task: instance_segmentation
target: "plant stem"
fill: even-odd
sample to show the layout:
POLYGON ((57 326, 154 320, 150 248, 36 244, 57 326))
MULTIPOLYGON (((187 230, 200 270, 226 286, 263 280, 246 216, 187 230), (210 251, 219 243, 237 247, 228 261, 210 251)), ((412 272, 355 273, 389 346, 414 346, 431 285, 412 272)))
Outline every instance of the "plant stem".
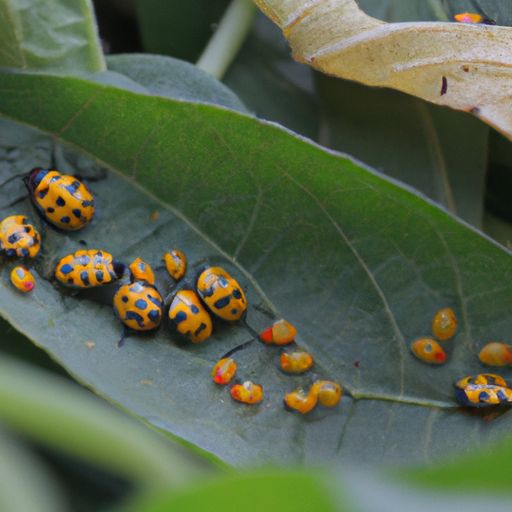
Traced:
POLYGON ((197 62, 197 66, 201 69, 209 73, 218 79, 222 78, 237 54, 250 28, 256 9, 251 0, 232 0, 220 22, 217 29, 197 62))
POLYGON ((433 12, 440 22, 441 21, 450 21, 442 5, 441 0, 428 0, 433 12))
POLYGON ((0 421, 31 438, 89 462, 127 477, 140 487, 148 489, 172 488, 193 480, 197 475, 195 465, 163 438, 112 408, 91 394, 67 381, 2 355, 0 359, 0 421))

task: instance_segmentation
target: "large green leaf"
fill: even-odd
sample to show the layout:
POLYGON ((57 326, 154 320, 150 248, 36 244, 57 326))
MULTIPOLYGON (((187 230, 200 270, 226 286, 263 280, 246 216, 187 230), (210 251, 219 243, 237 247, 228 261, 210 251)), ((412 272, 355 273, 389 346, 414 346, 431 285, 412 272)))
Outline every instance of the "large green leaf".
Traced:
POLYGON ((411 185, 477 227, 482 224, 485 177, 487 166, 487 149, 489 128, 478 120, 466 114, 429 104, 419 99, 390 89, 374 88, 317 74, 316 79, 323 112, 320 141, 323 145, 351 154, 390 176, 411 185))
POLYGON ((217 104, 236 110, 246 111, 245 107, 234 93, 228 88, 208 74, 200 70, 196 67, 186 62, 168 57, 156 55, 140 54, 111 55, 108 59, 108 69, 126 76, 135 82, 145 87, 154 95, 160 95, 176 99, 217 104))
POLYGON ((94 19, 91 0, 76 0, 72 2, 65 0, 52 0, 43 2, 38 0, 1 0, 0 5, 0 66, 28 69, 42 69, 63 72, 89 72, 105 70, 105 66, 94 19))
MULTIPOLYGON (((304 379, 286 377, 275 369, 276 352, 257 344, 239 355, 240 376, 263 382, 267 394, 263 406, 249 408, 231 402, 226 390, 216 388, 209 380, 210 366, 226 350, 248 337, 242 326, 221 327, 210 341, 201 346, 183 346, 166 329, 148 339, 131 339, 123 349, 115 347, 120 332, 109 306, 59 294, 48 282, 40 279, 33 298, 20 297, 7 286, 0 289, 1 313, 14 325, 46 349, 84 383, 143 418, 237 464, 259 461, 310 461, 342 458, 370 462, 432 459, 450 451, 467 450, 510 429, 509 415, 488 424, 453 407, 452 380, 481 369, 475 354, 479 345, 489 338, 505 338, 511 326, 510 254, 425 200, 346 157, 326 151, 274 125, 226 109, 140 94, 81 79, 1 72, 0 112, 42 129, 84 150, 115 170, 108 179, 94 184, 100 213, 93 226, 69 237, 48 232, 45 258, 39 269, 47 272, 56 256, 77 247, 78 238, 111 250, 123 260, 139 255, 155 264, 169 244, 182 246, 192 262, 207 257, 223 262, 246 286, 251 304, 265 303, 299 326, 299 342, 314 352, 317 374, 341 381, 356 400, 345 396, 342 406, 332 411, 319 410, 305 418, 283 411, 282 395, 304 379), (429 333, 432 314, 446 304, 456 308, 461 325, 447 366, 432 369, 409 355, 409 340, 429 333), (150 220, 155 209, 161 212, 158 220, 150 220), (86 340, 95 340, 94 349, 87 349, 86 340), (143 185, 152 198, 135 184, 143 185)), ((21 167, 47 163, 48 157, 32 155, 38 145, 30 144, 17 151, 27 160, 21 167)), ((87 170, 87 160, 67 154, 61 163, 66 170, 87 170)), ((269 321, 251 306, 248 321, 258 330, 269 321)), ((12 198, 13 189, 2 192, 12 198)))

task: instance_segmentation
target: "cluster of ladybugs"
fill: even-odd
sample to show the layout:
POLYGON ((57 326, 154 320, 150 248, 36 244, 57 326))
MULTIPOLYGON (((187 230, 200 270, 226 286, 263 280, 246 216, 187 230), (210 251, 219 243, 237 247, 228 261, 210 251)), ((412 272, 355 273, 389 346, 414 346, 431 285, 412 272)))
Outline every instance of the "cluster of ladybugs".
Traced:
MULTIPOLYGON (((54 277, 62 286, 78 289, 92 288, 105 285, 124 278, 128 274, 129 282, 118 287, 113 298, 113 310, 125 327, 119 346, 130 332, 152 331, 160 326, 166 306, 170 326, 178 333, 193 343, 201 343, 211 336, 213 329, 212 315, 226 322, 244 321, 248 305, 244 291, 235 278, 219 266, 204 265, 199 271, 192 287, 185 285, 165 300, 155 286, 155 275, 150 265, 138 257, 128 266, 115 260, 111 254, 101 249, 80 249, 59 259, 54 271, 54 277)), ((31 199, 42 219, 59 230, 80 230, 90 223, 95 213, 94 197, 86 185, 76 177, 62 174, 54 169, 35 168, 23 178, 31 199)), ((36 258, 41 250, 41 236, 24 215, 12 215, 0 221, 0 252, 9 258, 36 258)), ((308 391, 298 389, 285 396, 284 403, 290 409, 305 413, 311 411, 318 402, 329 407, 335 406, 341 399, 342 389, 338 383, 317 379, 308 391)), ((293 343, 297 333, 295 328, 285 320, 280 320, 257 336, 264 344, 281 346, 293 343)), ((281 369, 288 374, 302 374, 313 366, 313 357, 308 353, 299 349, 282 352, 280 359, 281 369)), ((237 369, 236 361, 231 356, 249 343, 245 343, 229 352, 216 364, 212 372, 213 381, 221 386, 232 382, 237 369)), ((248 381, 231 385, 231 396, 237 401, 248 404, 255 404, 263 401, 263 389, 261 385, 248 381)), ((167 271, 176 283, 184 277, 187 269, 187 257, 179 250, 175 249, 164 253, 163 260, 167 271)), ((34 289, 35 278, 28 268, 18 265, 11 271, 11 282, 20 291, 26 293, 34 289)))
MULTIPOLYGON (((455 396, 461 405, 472 407, 481 407, 506 404, 512 405, 512 389, 505 379, 498 375, 485 373, 474 376, 468 376, 455 382, 455 396)), ((444 364, 447 359, 446 353, 442 346, 433 338, 421 338, 411 343, 411 351, 418 358, 424 362, 437 365, 444 364)), ((479 354, 479 359, 484 365, 501 367, 512 365, 512 346, 499 342, 490 342, 483 347, 479 354)), ((458 324, 455 312, 450 308, 443 308, 436 313, 432 321, 432 333, 439 341, 446 341, 452 338, 456 333, 458 324)))

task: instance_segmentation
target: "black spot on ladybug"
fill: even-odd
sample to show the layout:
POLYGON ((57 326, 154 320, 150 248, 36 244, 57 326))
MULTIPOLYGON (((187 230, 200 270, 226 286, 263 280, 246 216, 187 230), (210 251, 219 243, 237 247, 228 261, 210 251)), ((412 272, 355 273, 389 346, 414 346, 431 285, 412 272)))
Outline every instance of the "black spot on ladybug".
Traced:
POLYGON ((139 308, 138 309, 142 310, 146 309, 148 305, 146 301, 143 299, 137 299, 135 302, 135 307, 139 308))
POLYGON ((38 194, 39 198, 42 199, 48 194, 49 190, 49 188, 48 187, 39 191, 38 194))
POLYGON ((80 273, 80 278, 84 285, 87 286, 90 284, 89 276, 87 271, 84 271, 80 273))
POLYGON ((72 212, 75 217, 79 219, 80 219, 81 215, 81 210, 79 209, 73 209, 72 212))
POLYGON ((218 309, 221 309, 227 306, 230 302, 231 298, 228 296, 226 296, 214 302, 214 307, 218 309))
POLYGON ((56 204, 61 207, 64 206, 65 206, 66 203, 64 199, 60 196, 56 199, 56 204))
POLYGON ((186 320, 187 318, 187 316, 185 312, 181 311, 179 311, 173 319, 176 324, 180 323, 186 320))
POLYGON ((160 311, 156 310, 153 310, 148 313, 148 316, 152 322, 157 323, 160 317, 160 311))

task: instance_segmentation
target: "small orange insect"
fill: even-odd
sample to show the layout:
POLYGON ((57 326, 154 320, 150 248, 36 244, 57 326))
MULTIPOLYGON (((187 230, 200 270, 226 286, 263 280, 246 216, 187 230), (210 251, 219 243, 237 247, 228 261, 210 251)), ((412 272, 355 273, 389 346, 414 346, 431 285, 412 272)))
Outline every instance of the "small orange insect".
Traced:
POLYGON ((12 269, 10 276, 11 282, 20 292, 26 293, 32 291, 35 286, 35 279, 33 275, 26 267, 22 266, 17 266, 12 269))
POLYGON ((454 20, 460 23, 481 24, 495 25, 496 23, 495 21, 480 14, 476 13, 465 12, 454 15, 454 20))
POLYGON ((302 388, 298 388, 284 396, 284 403, 287 408, 294 410, 302 414, 306 414, 315 408, 318 402, 327 407, 334 407, 340 402, 343 391, 341 386, 336 382, 325 380, 318 380, 313 383, 308 393, 302 388))
POLYGON ((286 345, 292 343, 297 335, 297 331, 295 327, 284 319, 281 319, 277 321, 270 327, 261 332, 259 336, 261 341, 267 344, 282 345, 286 345))
POLYGON ((443 341, 447 340, 453 337, 457 330, 458 324, 456 316, 454 311, 450 308, 443 308, 436 313, 433 319, 432 324, 432 331, 434 335, 438 340, 443 341))
POLYGON ((232 398, 237 401, 247 404, 257 404, 261 402, 264 397, 263 390, 262 386, 254 383, 250 381, 246 381, 242 384, 236 384, 231 387, 230 393, 232 398))
POLYGON ((414 355, 421 360, 427 363, 434 364, 442 364, 446 362, 446 354, 443 348, 439 344, 438 342, 430 338, 421 338, 411 343, 411 350, 414 355))
POLYGON ((175 249, 165 252, 163 259, 167 270, 169 274, 173 279, 177 281, 181 280, 184 276, 186 272, 187 266, 187 259, 185 255, 182 251, 175 249))
POLYGON ((138 257, 129 265, 129 269, 131 273, 133 281, 143 281, 151 285, 155 285, 155 278, 154 273, 151 266, 138 257))
POLYGON ((312 392, 315 393, 318 398, 318 401, 323 405, 329 407, 333 407, 337 405, 341 399, 343 391, 341 387, 338 383, 331 381, 325 380, 315 381, 312 387, 312 392))
POLYGON ((312 366, 314 362, 313 358, 311 354, 303 350, 294 350, 296 351, 284 352, 280 355, 280 366, 283 371, 287 373, 294 374, 300 374, 305 372, 309 370, 312 366))
POLYGON ((228 384, 232 380, 237 370, 237 366, 235 361, 231 358, 223 358, 217 362, 212 370, 211 375, 215 383, 222 385, 228 384))
POLYGON ((286 407, 290 409, 298 412, 302 414, 306 414, 313 410, 317 404, 318 400, 317 393, 308 392, 307 394, 303 388, 298 388, 291 392, 287 393, 284 397, 284 403, 286 407))
POLYGON ((512 346, 499 342, 490 342, 483 347, 479 354, 480 361, 485 364, 491 366, 503 366, 512 365, 512 346))

